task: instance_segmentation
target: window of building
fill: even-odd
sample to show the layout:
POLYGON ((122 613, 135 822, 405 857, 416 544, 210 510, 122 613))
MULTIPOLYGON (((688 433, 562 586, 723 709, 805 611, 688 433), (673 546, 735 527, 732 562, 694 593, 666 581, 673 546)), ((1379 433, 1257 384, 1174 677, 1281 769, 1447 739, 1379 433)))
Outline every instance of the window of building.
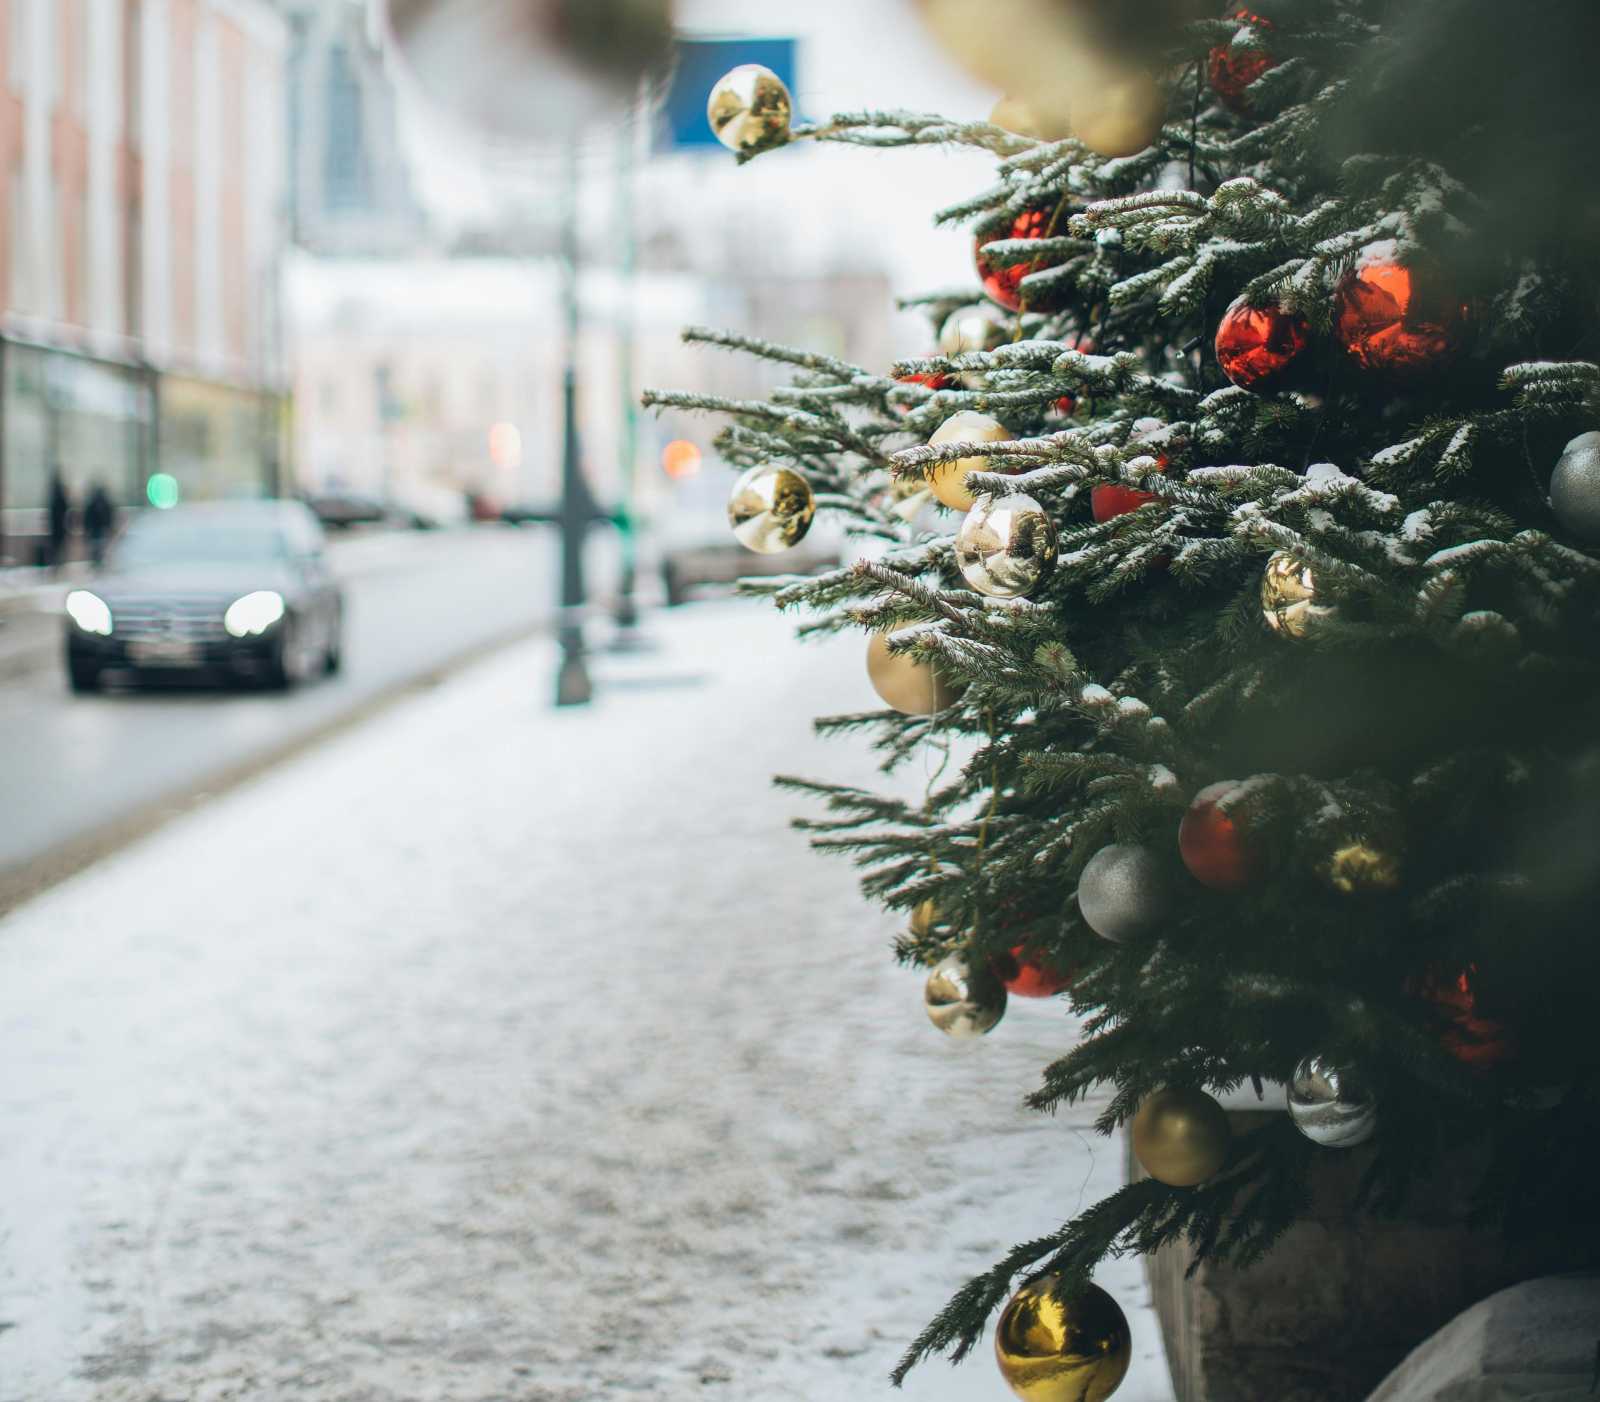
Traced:
POLYGON ((8 84, 13 91, 22 92, 27 88, 27 48, 30 35, 30 20, 31 0, 8 0, 8 84))
POLYGON ((367 207, 370 201, 364 152, 365 138, 361 88, 347 48, 342 45, 330 47, 327 57, 323 165, 323 206, 329 210, 357 210, 367 207))
POLYGON ((75 288, 69 312, 70 318, 83 325, 92 324, 96 319, 97 309, 92 304, 92 249, 89 227, 89 208, 86 188, 78 188, 71 193, 73 220, 73 236, 75 243, 72 249, 75 264, 74 273, 75 288))
POLYGON ((12 221, 10 303, 19 312, 28 313, 37 310, 34 306, 32 269, 34 253, 31 206, 22 166, 19 162, 10 169, 8 195, 12 221))
POLYGON ((144 33, 144 11, 143 0, 124 0, 124 20, 125 34, 123 54, 124 104, 123 122, 126 142, 130 147, 138 147, 142 140, 142 118, 144 59, 143 49, 144 33))

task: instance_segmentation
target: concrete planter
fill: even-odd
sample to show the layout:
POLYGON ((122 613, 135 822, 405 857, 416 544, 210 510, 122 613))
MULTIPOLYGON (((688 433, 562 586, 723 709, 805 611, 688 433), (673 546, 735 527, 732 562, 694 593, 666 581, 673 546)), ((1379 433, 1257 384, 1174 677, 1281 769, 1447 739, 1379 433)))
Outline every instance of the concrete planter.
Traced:
MULTIPOLYGON (((1476 1301, 1516 1282, 1589 1264, 1577 1257, 1577 1244, 1540 1251, 1509 1248, 1497 1233, 1468 1228, 1464 1219, 1479 1164, 1460 1165, 1428 1184, 1405 1219, 1370 1217, 1351 1208, 1371 1151, 1361 1149, 1320 1155, 1309 1217, 1296 1224, 1260 1264, 1244 1270, 1206 1263, 1186 1279, 1193 1257, 1186 1245, 1168 1247, 1145 1259, 1178 1402, 1362 1402, 1412 1349, 1476 1301)), ((1251 1134, 1279 1110, 1228 1110, 1235 1134, 1251 1134)), ((1145 1176, 1128 1153, 1129 1178, 1145 1176)))

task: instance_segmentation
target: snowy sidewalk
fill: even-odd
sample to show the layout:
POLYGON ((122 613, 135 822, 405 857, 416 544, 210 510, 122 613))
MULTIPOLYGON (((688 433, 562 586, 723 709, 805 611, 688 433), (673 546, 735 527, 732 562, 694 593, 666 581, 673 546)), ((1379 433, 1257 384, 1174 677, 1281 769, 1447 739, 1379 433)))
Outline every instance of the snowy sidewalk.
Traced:
MULTIPOLYGON (((602 699, 588 711, 550 712, 551 654, 542 642, 514 649, 201 809, 0 922, 0 1402, 265 1399, 580 1402, 609 1396, 831 1402, 902 1396, 927 1402, 1007 1398, 986 1345, 963 1367, 926 1363, 896 1395, 885 1380, 902 1347, 968 1276, 1120 1183, 1120 1146, 1086 1131, 1094 1103, 1052 1120, 1020 1108, 1043 1063, 1072 1040, 1065 1004, 1016 1001, 998 1030, 975 1044, 949 1042, 923 1016, 920 978, 890 961, 891 920, 861 899, 849 863, 815 857, 785 822, 802 802, 768 786, 775 769, 866 783, 873 773, 860 742, 814 740, 811 716, 870 705, 859 638, 798 648, 783 621, 759 606, 715 603, 650 621, 660 652, 598 662, 602 699)), ((1122 1261, 1100 1278, 1129 1311, 1137 1360, 1118 1402, 1170 1398, 1139 1264, 1122 1261)))

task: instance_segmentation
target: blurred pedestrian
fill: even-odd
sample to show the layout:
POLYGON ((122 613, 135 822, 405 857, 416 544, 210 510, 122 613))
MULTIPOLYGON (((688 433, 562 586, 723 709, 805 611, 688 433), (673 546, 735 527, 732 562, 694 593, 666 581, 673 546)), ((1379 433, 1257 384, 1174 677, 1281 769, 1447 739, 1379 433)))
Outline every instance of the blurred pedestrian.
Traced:
POLYGON ((52 473, 49 491, 48 507, 49 555, 47 564, 59 571, 66 562, 67 544, 71 523, 72 503, 62 478, 59 466, 52 473))
POLYGON ((104 561, 106 545, 115 523, 115 508, 103 484, 95 482, 84 510, 83 523, 93 566, 98 569, 104 561))

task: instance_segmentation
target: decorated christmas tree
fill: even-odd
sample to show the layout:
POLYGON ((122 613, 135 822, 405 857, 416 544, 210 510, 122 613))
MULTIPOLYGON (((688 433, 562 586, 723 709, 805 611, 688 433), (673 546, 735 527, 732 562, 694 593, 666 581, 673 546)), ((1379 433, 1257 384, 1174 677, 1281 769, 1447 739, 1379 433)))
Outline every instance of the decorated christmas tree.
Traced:
POLYGON ((919 801, 784 776, 824 810, 805 820, 817 847, 855 858, 868 896, 908 916, 894 953, 927 971, 928 1016, 950 1036, 1000 1035, 1008 996, 1064 996, 1083 1022, 1030 1099, 1041 1112, 1112 1085, 1101 1129, 1127 1128, 1144 1176, 1064 1225, 1053 1223, 961 1289, 910 1348, 898 1376, 930 1352, 966 1353, 1010 1296, 995 1337, 1006 1378, 1025 1397, 1104 1397, 1127 1366, 1127 1326, 1090 1278, 1103 1257, 1184 1240, 1198 1258, 1251 1263, 1303 1212, 1318 1155, 1364 1155, 1363 1205, 1394 1212, 1441 1161, 1482 1154, 1481 1210, 1514 1240, 1556 1233, 1600 1253, 1600 1055, 1587 1018, 1600 981, 1600 646, 1600 202, 1594 153, 1594 6, 1454 0, 1260 0, 1205 18, 1186 5, 1020 0, 996 7, 925 0, 941 37, 1009 95, 987 122, 864 110, 803 126, 773 74, 736 69, 710 97, 711 125, 743 160, 803 139, 883 148, 957 142, 994 153, 996 180, 937 213, 975 240, 971 290, 925 299, 938 350, 875 368, 703 328, 685 338, 794 367, 791 383, 757 402, 657 391, 646 402, 727 415, 717 446, 741 475, 729 508, 738 539, 762 552, 794 545, 818 511, 836 513, 873 549, 831 574, 751 581, 811 632, 857 631, 881 709, 819 720, 821 729, 868 733, 890 769, 933 746, 959 755, 919 801), (1289 1111, 1260 1132, 1236 1137, 1213 1095, 1244 1088, 1289 1111))

